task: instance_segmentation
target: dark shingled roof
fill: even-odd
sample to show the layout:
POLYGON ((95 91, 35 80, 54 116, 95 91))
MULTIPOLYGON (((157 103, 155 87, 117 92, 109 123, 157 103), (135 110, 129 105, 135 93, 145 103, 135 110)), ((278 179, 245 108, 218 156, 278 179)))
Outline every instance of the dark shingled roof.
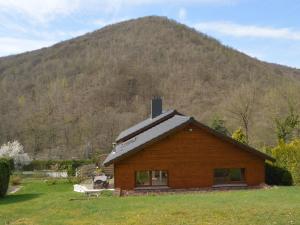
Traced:
POLYGON ((184 124, 189 122, 191 119, 191 117, 189 117, 178 115, 176 115, 171 118, 145 131, 126 141, 115 146, 113 150, 108 156, 103 163, 104 165, 108 165, 117 159, 118 159, 122 156, 126 155, 133 150, 139 147, 143 146, 149 142, 178 127, 184 124))
MULTIPOLYGON (((154 121, 150 127, 147 119, 141 123, 134 129, 130 128, 133 134, 138 133, 125 141, 117 144, 111 153, 107 157, 103 163, 106 167, 116 161, 126 157, 132 154, 150 144, 162 138, 185 125, 192 123, 201 128, 225 141, 230 143, 244 150, 254 154, 266 160, 275 161, 275 159, 268 155, 247 145, 241 143, 227 136, 222 134, 203 124, 197 121, 192 117, 183 116, 183 115, 174 110, 170 110, 164 114, 160 118, 168 118, 163 120, 155 120, 161 123, 154 123, 154 121), (165 115, 171 115, 171 117, 168 117, 165 115), (140 126, 144 123, 144 127, 140 126)), ((130 132, 127 131, 127 137, 130 132)))
POLYGON ((136 134, 141 132, 144 130, 148 129, 165 120, 175 115, 176 114, 180 114, 175 110, 169 110, 154 118, 149 118, 127 129, 121 132, 117 138, 116 141, 118 143, 127 139, 128 139, 136 134))

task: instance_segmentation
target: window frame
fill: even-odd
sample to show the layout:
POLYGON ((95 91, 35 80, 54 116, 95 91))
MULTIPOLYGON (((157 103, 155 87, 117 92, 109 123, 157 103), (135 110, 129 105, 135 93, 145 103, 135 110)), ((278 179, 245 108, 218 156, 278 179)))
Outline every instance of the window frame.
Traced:
POLYGON ((231 184, 245 184, 246 182, 246 168, 214 168, 213 173, 213 183, 214 185, 231 184), (215 176, 216 170, 225 170, 228 175, 223 177, 224 179, 225 177, 226 181, 222 183, 216 182, 216 178, 215 176), (234 170, 235 169, 239 169, 241 172, 241 180, 237 181, 231 180, 231 175, 230 170, 234 170))
POLYGON ((138 171, 135 171, 135 178, 134 176, 135 182, 135 186, 138 187, 146 187, 151 185, 151 178, 150 180, 151 176, 151 171, 147 170, 142 170, 138 171), (137 179, 137 173, 139 172, 147 172, 149 175, 149 180, 148 181, 149 185, 142 185, 138 184, 137 179))
POLYGON ((136 187, 140 187, 138 188, 145 187, 168 187, 169 185, 169 172, 170 171, 161 169, 157 170, 159 169, 155 169, 153 170, 139 170, 134 172, 135 186, 136 187), (165 185, 152 185, 152 171, 161 171, 166 173, 167 175, 167 181, 165 185), (137 182, 137 173, 139 172, 149 172, 149 185, 139 185, 137 182))

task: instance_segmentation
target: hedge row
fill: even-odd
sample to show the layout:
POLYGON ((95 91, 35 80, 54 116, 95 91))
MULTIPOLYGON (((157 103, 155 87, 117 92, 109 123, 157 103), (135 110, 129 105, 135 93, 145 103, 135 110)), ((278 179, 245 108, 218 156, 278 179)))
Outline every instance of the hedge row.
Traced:
POLYGON ((1 158, 0 161, 0 196, 1 198, 5 196, 7 192, 8 188, 9 182, 11 171, 10 161, 9 159, 1 158))
POLYGON ((281 167, 279 167, 270 163, 266 163, 265 167, 266 183, 269 185, 281 185, 288 186, 293 185, 293 179, 291 174, 288 170, 281 167))
POLYGON ((77 167, 84 165, 93 163, 93 161, 91 160, 33 160, 30 164, 23 167, 23 170, 27 171, 40 170, 58 170, 56 171, 67 170, 71 174, 75 175, 75 171, 77 167))

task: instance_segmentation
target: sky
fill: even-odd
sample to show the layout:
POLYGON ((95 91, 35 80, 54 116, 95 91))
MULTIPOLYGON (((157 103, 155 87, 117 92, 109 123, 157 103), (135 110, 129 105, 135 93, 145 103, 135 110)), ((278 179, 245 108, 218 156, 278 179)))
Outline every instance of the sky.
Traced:
POLYGON ((296 0, 125 0, 0 0, 0 57, 50 46, 58 42, 93 31, 110 24, 134 18, 152 15, 165 16, 192 27, 217 39, 222 43, 256 58, 266 61, 300 68, 300 1, 296 0))

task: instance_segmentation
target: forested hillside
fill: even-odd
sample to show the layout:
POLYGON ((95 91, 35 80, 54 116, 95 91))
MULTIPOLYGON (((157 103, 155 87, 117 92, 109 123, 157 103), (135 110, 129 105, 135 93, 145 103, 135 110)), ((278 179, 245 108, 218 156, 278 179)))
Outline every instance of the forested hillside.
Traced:
POLYGON ((244 129, 246 121, 249 135, 249 143, 256 147, 277 143, 274 131, 274 119, 284 117, 287 113, 290 105, 300 114, 300 71, 295 69, 263 62, 224 46, 215 40, 186 26, 161 17, 145 17, 108 26, 96 31, 74 39, 57 44, 52 47, 18 55, 0 58, 0 144, 17 138, 24 146, 26 151, 36 158, 64 158, 85 157, 89 154, 101 151, 109 151, 114 139, 120 131, 148 116, 150 108, 150 100, 153 95, 163 96, 165 109, 175 108, 184 114, 190 115, 209 125, 212 119, 216 116, 225 120, 229 130, 233 131, 240 127, 244 129))

